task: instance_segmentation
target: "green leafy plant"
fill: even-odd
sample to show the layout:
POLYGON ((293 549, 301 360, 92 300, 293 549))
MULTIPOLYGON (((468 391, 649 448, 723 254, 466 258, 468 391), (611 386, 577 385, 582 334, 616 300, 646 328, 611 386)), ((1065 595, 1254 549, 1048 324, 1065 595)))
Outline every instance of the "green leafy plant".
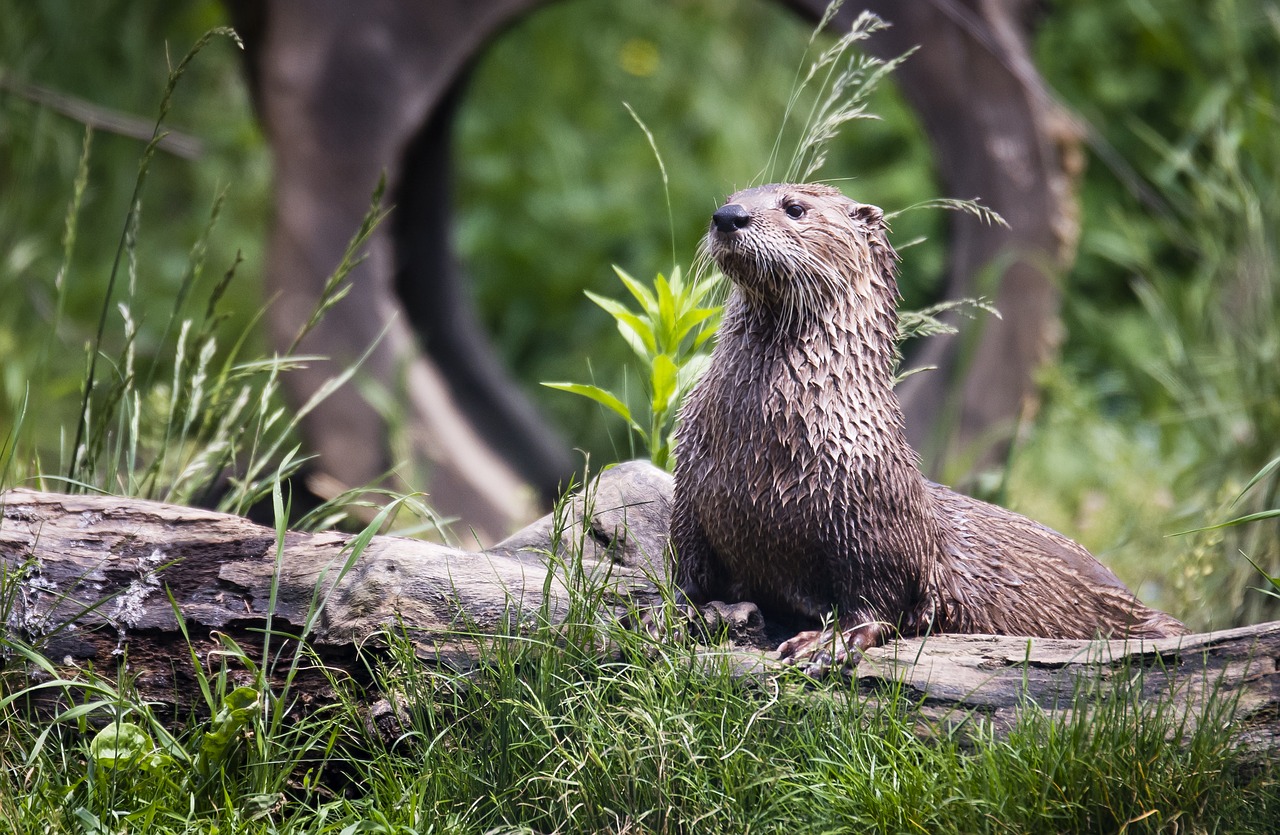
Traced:
POLYGON ((616 300, 586 291, 586 295, 615 319, 619 333, 640 360, 645 382, 646 403, 644 409, 633 411, 622 398, 595 385, 561 382, 543 382, 544 386, 588 397, 621 417, 640 440, 655 465, 668 469, 673 466, 671 435, 678 407, 710 359, 704 347, 717 328, 721 312, 720 306, 706 303, 723 280, 717 273, 700 280, 686 281, 679 266, 673 268, 670 279, 658 273, 650 289, 616 265, 615 274, 640 306, 636 310, 616 300))
POLYGON ((89 744, 89 754, 98 768, 123 770, 136 768, 142 771, 152 771, 173 766, 173 758, 157 747, 148 733, 138 724, 122 720, 118 720, 102 728, 89 744))

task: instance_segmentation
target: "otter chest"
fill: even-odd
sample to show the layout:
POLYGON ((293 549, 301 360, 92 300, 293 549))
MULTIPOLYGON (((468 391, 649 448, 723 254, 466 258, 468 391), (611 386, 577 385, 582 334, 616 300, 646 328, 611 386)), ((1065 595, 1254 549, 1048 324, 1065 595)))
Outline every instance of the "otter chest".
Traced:
POLYGON ((778 585, 778 566, 785 564, 805 586, 820 585, 831 570, 831 558, 843 552, 849 526, 857 524, 859 483, 865 485, 874 462, 872 422, 860 420, 857 396, 841 378, 807 357, 761 353, 750 363, 739 353, 733 363, 719 366, 734 373, 710 373, 690 402, 684 425, 693 431, 682 442, 681 477, 692 486, 690 495, 701 526, 718 555, 746 590, 778 585))

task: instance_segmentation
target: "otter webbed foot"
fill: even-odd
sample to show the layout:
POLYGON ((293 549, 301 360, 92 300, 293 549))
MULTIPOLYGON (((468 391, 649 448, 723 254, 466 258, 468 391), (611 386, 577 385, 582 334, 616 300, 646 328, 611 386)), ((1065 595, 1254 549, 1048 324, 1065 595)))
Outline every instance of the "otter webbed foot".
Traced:
POLYGON ((884 643, 889 633, 888 624, 880 621, 868 621, 861 618, 842 618, 838 625, 818 630, 809 630, 800 633, 778 646, 781 661, 800 667, 805 674, 815 678, 823 677, 835 668, 844 671, 850 670, 859 663, 865 649, 884 643))

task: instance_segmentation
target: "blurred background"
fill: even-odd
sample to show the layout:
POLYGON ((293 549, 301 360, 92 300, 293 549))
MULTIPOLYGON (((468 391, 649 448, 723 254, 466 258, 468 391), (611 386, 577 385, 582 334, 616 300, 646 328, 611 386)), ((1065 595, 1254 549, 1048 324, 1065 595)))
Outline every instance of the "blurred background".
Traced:
MULTIPOLYGON (((1080 191, 1080 240, 1073 267, 1061 277, 1063 338, 1059 357, 1038 372, 1038 409, 1020 424, 1006 459, 974 475, 964 454, 940 461, 935 476, 1000 501, 1082 542, 1150 602, 1200 629, 1280 618, 1248 560, 1280 575, 1280 519, 1173 536, 1280 505, 1276 471, 1241 491, 1280 451, 1280 294, 1276 287, 1280 204, 1280 6, 1274 3, 1184 0, 1061 1, 1037 5, 1032 56, 1049 89, 1092 130, 1080 191)), ((587 400, 541 387, 540 380, 582 380, 620 391, 631 355, 609 316, 584 297, 583 290, 621 297, 611 264, 642 278, 691 264, 708 216, 727 193, 756 181, 768 160, 813 25, 778 5, 764 2, 561 0, 515 22, 484 50, 459 101, 453 133, 453 242, 484 327, 523 392, 571 446, 599 464, 633 455, 625 427, 587 400), (670 176, 670 207, 649 141, 622 104, 645 120, 670 176)), ((231 22, 226 8, 214 2, 139 3, 0 0, 0 438, 27 402, 16 482, 57 458, 76 422, 85 362, 145 145, 169 69, 207 29, 231 22), (64 224, 89 119, 116 119, 94 132, 80 220, 66 274, 64 224), (60 304, 59 333, 49 332, 60 304)), ((272 159, 254 110, 240 49, 220 38, 199 54, 181 80, 167 120, 174 142, 151 163, 129 274, 140 364, 156 366, 162 381, 175 358, 159 342, 189 259, 219 192, 227 194, 209 241, 204 284, 214 282, 242 254, 222 327, 229 343, 246 330, 266 353, 261 282, 272 209, 272 159)), ((846 126, 821 172, 856 199, 894 210, 944 194, 920 126, 889 78, 869 103, 878 118, 846 126)), ((936 302, 947 262, 948 215, 914 210, 895 220, 906 308, 936 302)))

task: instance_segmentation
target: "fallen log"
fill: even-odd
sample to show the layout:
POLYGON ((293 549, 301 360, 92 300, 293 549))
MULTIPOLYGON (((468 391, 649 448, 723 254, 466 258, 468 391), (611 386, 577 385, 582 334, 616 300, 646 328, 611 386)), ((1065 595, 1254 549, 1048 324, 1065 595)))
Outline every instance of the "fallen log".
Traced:
MULTIPOLYGON (((267 629, 284 640, 302 635, 322 665, 364 683, 369 677, 356 651, 388 629, 406 633, 420 657, 461 666, 473 663, 477 650, 474 633, 499 633, 543 615, 560 621, 570 609, 565 560, 582 532, 582 566, 606 576, 621 610, 629 600, 644 604, 657 601, 656 573, 666 532, 671 478, 654 467, 630 464, 607 471, 588 492, 482 554, 402 537, 377 536, 355 555, 356 536, 333 532, 283 534, 232 515, 135 499, 13 490, 0 494, 1 600, 11 601, 4 613, 6 635, 35 648, 69 676, 90 665, 101 674, 123 658, 142 699, 183 709, 197 696, 190 659, 224 658, 231 641, 257 662, 267 629)), ((311 666, 295 688, 319 704, 334 697, 326 671, 311 666)))
MULTIPOLYGON (((471 666, 479 653, 476 635, 505 635, 541 618, 559 622, 569 614, 573 577, 586 575, 602 590, 599 617, 613 617, 660 600, 671 478, 648 464, 634 462, 610 468, 555 513, 481 553, 411 539, 376 535, 362 548, 352 534, 277 532, 226 514, 125 498, 13 490, 0 494, 0 601, 5 601, 4 639, 35 647, 66 678, 91 667, 101 674, 123 660, 142 699, 180 709, 190 708, 196 693, 191 658, 213 665, 233 642, 256 660, 269 630, 277 646, 302 638, 319 661, 300 672, 294 691, 306 694, 301 709, 333 700, 333 672, 367 685, 371 676, 361 650, 375 648, 388 630, 405 635, 424 662, 471 666)), ((860 690, 872 695, 886 687, 906 687, 931 725, 982 720, 1006 731, 1031 706, 1051 713, 1069 710, 1079 693, 1103 699, 1120 684, 1142 702, 1174 704, 1193 720, 1227 715, 1209 705, 1228 705, 1242 745, 1258 753, 1280 751, 1280 622, 1156 641, 1076 641, 969 635, 942 635, 895 641, 870 651, 855 671, 860 690)), ((707 653, 730 652, 742 675, 769 675, 777 666, 776 656, 757 647, 779 637, 734 608, 720 611, 738 646, 707 653)), ((3 663, 11 668, 21 657, 7 652, 3 663)))

